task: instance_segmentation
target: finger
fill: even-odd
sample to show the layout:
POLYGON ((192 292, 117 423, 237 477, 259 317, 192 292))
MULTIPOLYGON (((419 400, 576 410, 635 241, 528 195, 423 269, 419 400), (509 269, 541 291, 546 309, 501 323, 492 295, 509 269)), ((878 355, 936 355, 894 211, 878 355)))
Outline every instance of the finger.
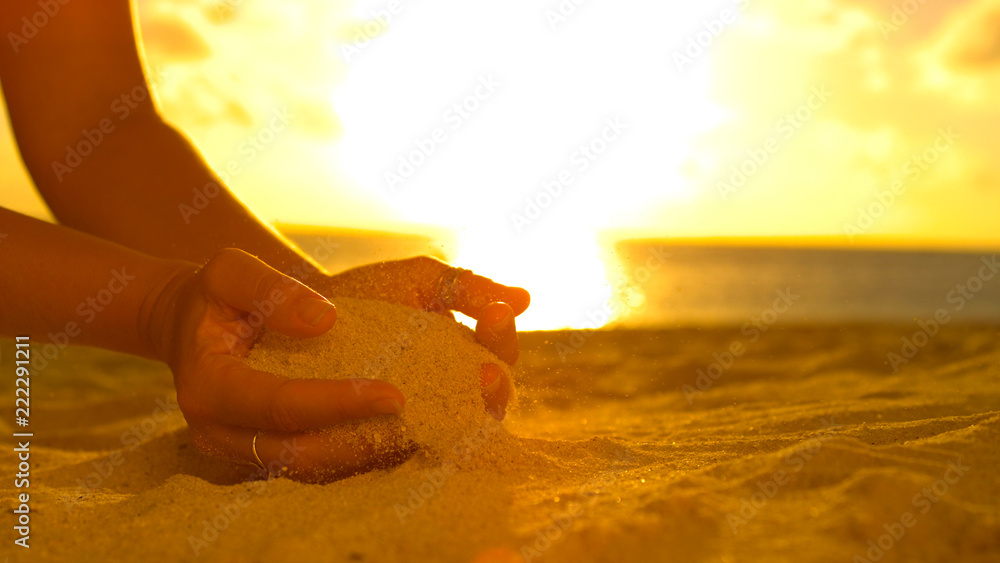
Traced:
POLYGON ((191 428, 200 451, 250 465, 267 474, 285 476, 301 481, 315 483, 329 482, 376 469, 390 467, 405 461, 414 451, 413 445, 404 439, 397 426, 381 423, 377 440, 368 432, 361 432, 356 425, 342 425, 303 433, 291 432, 259 431, 251 428, 215 425, 191 428))
POLYGON ((333 304, 316 292, 292 278, 281 273, 254 257, 238 249, 227 249, 220 252, 202 268, 199 274, 202 278, 211 301, 260 317, 258 321, 277 331, 290 336, 305 337, 318 335, 330 329, 336 319, 336 310, 333 304))
MULTIPOLYGON (((399 430, 389 430, 389 425, 383 425, 377 439, 365 432, 359 432, 355 426, 344 426, 321 429, 303 435, 299 449, 302 455, 286 467, 285 475, 295 480, 312 483, 326 483, 377 469, 385 469, 401 464, 416 451, 416 446, 404 438, 399 430)), ((283 463, 282 454, 294 448, 295 434, 262 432, 258 437, 258 452, 269 472, 273 466, 283 463)))
POLYGON ((505 372, 500 366, 490 363, 485 363, 481 365, 482 394, 486 404, 486 410, 498 420, 502 421, 505 416, 506 409, 511 393, 510 381, 505 372))
POLYGON ((475 330, 478 341, 493 352, 500 359, 510 365, 515 364, 519 356, 518 338, 513 311, 510 306, 504 303, 491 303, 482 309, 475 330))
POLYGON ((477 275, 469 271, 465 271, 457 279, 454 288, 453 308, 468 316, 478 319, 484 307, 492 303, 500 302, 508 303, 516 316, 522 314, 530 304, 530 294, 524 288, 504 286, 485 277, 477 275))
POLYGON ((287 431, 297 431, 336 424, 351 420, 367 418, 382 414, 397 414, 402 410, 405 400, 401 392, 391 384, 371 379, 294 379, 249 368, 238 358, 226 355, 215 355, 206 360, 204 373, 211 377, 193 377, 178 398, 186 415, 217 423, 287 431))

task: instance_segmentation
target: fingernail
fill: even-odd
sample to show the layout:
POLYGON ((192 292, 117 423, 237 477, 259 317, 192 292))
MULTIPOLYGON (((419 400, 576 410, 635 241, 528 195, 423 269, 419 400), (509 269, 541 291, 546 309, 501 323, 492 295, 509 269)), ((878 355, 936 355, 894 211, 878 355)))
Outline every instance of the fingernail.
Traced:
POLYGON ((491 327, 494 332, 500 332, 506 329, 509 325, 512 315, 512 311, 508 308, 503 318, 492 324, 491 327))
POLYGON ((498 407, 494 409, 487 409, 487 412, 494 417, 497 421, 502 422, 505 417, 505 409, 498 407))
POLYGON ((301 320, 311 326, 316 326, 330 311, 334 309, 334 305, 328 301, 324 299, 313 297, 308 297, 300 300, 296 306, 296 310, 298 315, 301 320))
POLYGON ((484 371, 481 377, 481 384, 483 388, 487 390, 491 390, 495 387, 499 380, 500 376, 500 371, 491 369, 484 371))
POLYGON ((373 411, 379 414, 387 414, 385 415, 399 414, 403 408, 399 401, 393 398, 384 398, 373 401, 370 405, 373 411))

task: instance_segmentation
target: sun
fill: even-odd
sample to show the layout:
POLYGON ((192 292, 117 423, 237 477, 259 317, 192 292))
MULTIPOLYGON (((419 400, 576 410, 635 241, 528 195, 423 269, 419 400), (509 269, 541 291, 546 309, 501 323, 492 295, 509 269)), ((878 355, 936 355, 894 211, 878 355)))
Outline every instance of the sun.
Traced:
MULTIPOLYGON (((608 249, 597 242, 605 228, 670 228, 655 224, 655 209, 691 201, 697 196, 681 171, 691 158, 692 138, 718 124, 723 114, 708 99, 708 74, 703 64, 677 71, 666 54, 671 48, 653 28, 610 42, 593 42, 590 34, 605 29, 601 15, 585 9, 554 33, 540 13, 538 21, 505 21, 517 34, 478 22, 453 21, 434 17, 447 11, 411 9, 394 20, 385 33, 351 49, 351 68, 332 100, 344 128, 331 163, 354 179, 353 189, 377 200, 403 221, 451 228, 459 244, 455 263, 506 284, 524 287, 532 294, 532 305, 519 319, 519 329, 596 328, 616 319, 623 296, 615 284, 617 264, 607 263, 608 249)), ((523 10, 538 9, 525 2, 523 10)))
POLYGON ((527 240, 520 243, 499 240, 485 233, 461 237, 456 263, 490 277, 501 283, 523 287, 531 293, 532 305, 517 320, 518 330, 548 330, 562 328, 597 328, 614 319, 606 312, 614 297, 611 286, 606 280, 605 266, 601 259, 601 250, 589 228, 567 229, 559 235, 544 237, 544 245, 527 240))

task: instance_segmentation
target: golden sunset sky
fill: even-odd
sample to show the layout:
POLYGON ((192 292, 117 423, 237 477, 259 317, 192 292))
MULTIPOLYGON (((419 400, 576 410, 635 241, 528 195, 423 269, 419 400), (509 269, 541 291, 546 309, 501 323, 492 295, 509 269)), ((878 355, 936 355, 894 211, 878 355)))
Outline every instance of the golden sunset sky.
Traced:
MULTIPOLYGON (((648 237, 824 237, 835 244, 995 246, 1000 242, 1000 160, 996 156, 1000 117, 1000 0, 934 1, 732 0, 712 2, 510 0, 502 3, 417 0, 342 2, 326 0, 139 0, 144 47, 161 107, 168 118, 189 135, 240 198, 267 221, 413 232, 451 232, 459 242, 459 262, 512 282, 551 280, 549 300, 579 301, 582 295, 557 289, 573 277, 605 279, 595 239, 600 233, 648 237)), ((4 204, 26 213, 45 215, 19 164, 8 132, 1 150, 4 204)))

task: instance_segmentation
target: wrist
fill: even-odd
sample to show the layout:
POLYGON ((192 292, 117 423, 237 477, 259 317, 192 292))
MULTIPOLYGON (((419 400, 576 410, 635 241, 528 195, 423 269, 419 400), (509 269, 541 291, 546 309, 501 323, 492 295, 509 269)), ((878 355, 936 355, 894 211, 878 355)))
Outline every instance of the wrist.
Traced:
POLYGON ((141 340, 145 343, 147 357, 169 363, 174 330, 178 317, 180 298, 189 281, 197 272, 199 268, 195 263, 177 260, 164 260, 161 271, 154 279, 140 308, 138 328, 141 340))

